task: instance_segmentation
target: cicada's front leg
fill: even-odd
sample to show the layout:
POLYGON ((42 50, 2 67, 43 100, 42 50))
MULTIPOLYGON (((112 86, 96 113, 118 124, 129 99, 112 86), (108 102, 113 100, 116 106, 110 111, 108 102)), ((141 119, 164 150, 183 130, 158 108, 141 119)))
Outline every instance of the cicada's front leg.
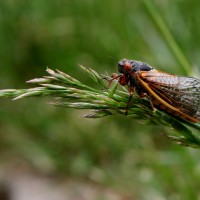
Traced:
POLYGON ((110 76, 112 77, 103 77, 103 79, 105 79, 108 83, 108 88, 110 88, 113 81, 114 80, 118 80, 119 81, 121 76, 123 75, 119 74, 121 75, 114 73, 110 76))
POLYGON ((129 95, 129 99, 126 106, 126 110, 125 114, 127 117, 128 113, 128 109, 134 93, 134 87, 129 86, 128 89, 129 95))

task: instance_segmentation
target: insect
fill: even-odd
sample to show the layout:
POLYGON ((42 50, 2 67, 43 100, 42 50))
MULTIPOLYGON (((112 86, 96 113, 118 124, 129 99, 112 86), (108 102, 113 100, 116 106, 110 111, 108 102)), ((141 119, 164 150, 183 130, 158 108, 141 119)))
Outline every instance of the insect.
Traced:
POLYGON ((200 80, 192 77, 188 77, 173 75, 163 72, 157 70, 145 63, 140 61, 131 60, 123 59, 118 62, 118 70, 120 74, 114 74, 111 81, 115 79, 123 86, 128 86, 128 91, 130 95, 129 99, 127 103, 126 114, 127 115, 129 105, 131 101, 134 91, 142 98, 148 98, 150 102, 152 108, 154 111, 156 107, 157 108, 166 112, 174 116, 177 116, 185 119, 191 122, 200 122, 200 80))

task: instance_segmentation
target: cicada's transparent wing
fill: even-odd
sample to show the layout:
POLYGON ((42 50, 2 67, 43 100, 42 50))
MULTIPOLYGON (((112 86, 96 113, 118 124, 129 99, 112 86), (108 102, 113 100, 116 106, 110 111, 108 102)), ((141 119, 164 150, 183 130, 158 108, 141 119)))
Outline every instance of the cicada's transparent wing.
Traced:
POLYGON ((156 94, 160 96, 161 98, 174 107, 178 109, 182 112, 186 114, 199 120, 200 120, 200 80, 195 78, 189 77, 176 76, 161 72, 155 71, 151 71, 153 72, 149 72, 141 73, 142 78, 156 94))

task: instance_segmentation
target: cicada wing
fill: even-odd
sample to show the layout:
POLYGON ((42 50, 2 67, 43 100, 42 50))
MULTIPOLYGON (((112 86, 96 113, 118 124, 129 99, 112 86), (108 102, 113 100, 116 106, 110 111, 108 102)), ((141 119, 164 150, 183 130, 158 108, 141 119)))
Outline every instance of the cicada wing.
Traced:
POLYGON ((184 113, 189 115, 200 120, 200 80, 195 78, 190 77, 176 76, 156 71, 154 72, 148 72, 142 73, 142 78, 156 94, 160 96, 161 98, 174 107, 178 109, 184 113))

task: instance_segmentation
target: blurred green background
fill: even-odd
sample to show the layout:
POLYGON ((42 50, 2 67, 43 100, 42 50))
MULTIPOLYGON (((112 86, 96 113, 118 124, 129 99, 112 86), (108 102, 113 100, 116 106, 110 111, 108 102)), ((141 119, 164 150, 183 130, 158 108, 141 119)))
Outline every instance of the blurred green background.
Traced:
MULTIPOLYGON (((197 74, 200 64, 200 1, 196 0, 163 0, 159 1, 147 0, 142 1, 121 0, 117 1, 95 0, 59 0, 55 1, 29 0, 5 0, 0 2, 0 89, 15 88, 26 88, 32 86, 25 84, 27 80, 45 75, 47 66, 53 69, 59 69, 88 84, 92 84, 87 76, 83 76, 78 64, 92 68, 101 73, 110 73, 117 72, 117 62, 123 58, 127 58, 144 61, 161 70, 175 74, 186 75, 184 68, 174 52, 169 43, 150 12, 150 7, 153 6, 156 19, 164 22, 168 31, 170 31, 176 43, 184 54, 187 61, 190 65, 191 74, 197 74)), ((0 163, 9 163, 20 168, 21 165, 25 165, 44 175, 49 175, 85 182, 90 182, 115 191, 123 199, 155 199, 162 200, 169 199, 176 200, 200 199, 200 151, 175 145, 161 135, 163 128, 144 125, 137 121, 131 120, 126 117, 108 117, 101 119, 85 119, 81 117, 88 111, 57 108, 47 104, 52 99, 46 98, 31 98, 14 102, 7 99, 0 100, 0 163)), ((97 199, 107 199, 102 197, 97 199)))

